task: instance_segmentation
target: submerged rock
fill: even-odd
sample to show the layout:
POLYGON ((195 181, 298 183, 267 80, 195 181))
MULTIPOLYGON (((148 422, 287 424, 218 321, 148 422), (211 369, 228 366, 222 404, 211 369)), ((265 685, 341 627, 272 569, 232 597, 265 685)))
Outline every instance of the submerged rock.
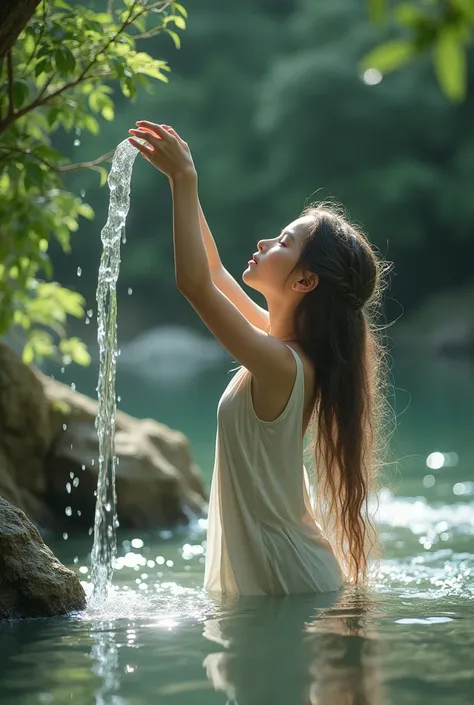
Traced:
POLYGON ((10 619, 54 616, 84 609, 86 605, 86 599, 84 591, 77 575, 62 564, 45 544, 38 531, 23 511, 0 498, 0 619, 10 619))

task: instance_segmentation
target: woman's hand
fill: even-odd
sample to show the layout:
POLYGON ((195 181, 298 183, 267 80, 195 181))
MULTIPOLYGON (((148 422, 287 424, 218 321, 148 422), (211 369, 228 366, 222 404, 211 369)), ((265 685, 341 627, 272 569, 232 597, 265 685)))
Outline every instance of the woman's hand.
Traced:
POLYGON ((147 159, 152 165, 172 180, 182 175, 196 176, 196 171, 188 144, 178 135, 174 129, 166 125, 157 124, 147 121, 137 121, 138 128, 128 130, 131 134, 144 140, 148 144, 143 144, 135 139, 129 137, 129 142, 139 150, 143 157, 147 159))

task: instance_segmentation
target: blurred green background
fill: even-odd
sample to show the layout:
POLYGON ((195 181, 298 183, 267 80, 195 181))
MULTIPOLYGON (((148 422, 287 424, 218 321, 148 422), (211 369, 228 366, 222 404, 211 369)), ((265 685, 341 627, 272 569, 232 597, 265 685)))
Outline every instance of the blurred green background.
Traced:
MULTIPOLYGON (((461 316, 462 337, 468 336, 474 305, 474 201, 472 194, 474 151, 472 77, 464 102, 451 102, 439 88, 429 52, 395 72, 383 75, 374 70, 360 71, 360 58, 395 30, 373 23, 365 3, 348 0, 244 0, 224 5, 218 0, 187 3, 189 15, 179 51, 167 35, 139 41, 143 50, 170 63, 169 84, 154 83, 152 93, 140 92, 133 104, 115 89, 116 113, 113 123, 102 120, 100 134, 77 136, 58 132, 55 146, 75 161, 91 160, 115 147, 139 118, 171 124, 190 144, 199 175, 201 201, 226 267, 239 279, 259 238, 274 236, 282 226, 294 219, 307 201, 330 196, 342 202, 386 258, 396 263, 387 303, 387 319, 403 318, 393 329, 394 337, 417 314, 403 341, 407 342, 424 327, 436 342, 451 335, 443 331, 452 316, 461 316)), ((136 161, 132 178, 131 203, 118 287, 120 337, 125 340, 148 328, 177 321, 200 328, 202 324, 187 301, 176 292, 172 254, 171 200, 167 179, 142 160, 136 161)), ((80 220, 80 228, 72 237, 72 253, 64 256, 58 246, 51 249, 55 275, 62 285, 81 291, 93 310, 101 246, 100 231, 107 217, 108 187, 99 188, 97 174, 82 170, 66 177, 66 188, 83 195, 97 213, 93 221, 80 220)), ((82 323, 72 323, 87 340, 87 330, 82 323)), ((471 77, 474 63, 471 52, 468 56, 471 77)))

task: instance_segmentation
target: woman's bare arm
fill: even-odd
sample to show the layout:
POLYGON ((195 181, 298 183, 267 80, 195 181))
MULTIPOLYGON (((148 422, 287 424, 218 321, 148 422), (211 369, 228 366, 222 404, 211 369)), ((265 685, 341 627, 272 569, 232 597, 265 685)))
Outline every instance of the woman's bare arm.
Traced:
POLYGON ((222 264, 217 247, 203 212, 201 205, 199 205, 200 226, 211 272, 212 280, 216 287, 232 302, 251 324, 264 331, 268 330, 269 324, 269 316, 268 312, 253 301, 245 292, 235 279, 222 264))

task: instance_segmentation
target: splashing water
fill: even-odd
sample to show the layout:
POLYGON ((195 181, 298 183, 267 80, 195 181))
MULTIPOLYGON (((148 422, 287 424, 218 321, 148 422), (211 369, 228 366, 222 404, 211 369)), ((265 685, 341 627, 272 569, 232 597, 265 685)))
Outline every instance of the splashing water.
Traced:
POLYGON ((133 165, 138 152, 126 139, 117 146, 108 178, 110 197, 107 222, 101 232, 103 248, 100 264, 96 297, 98 305, 98 339, 100 360, 97 390, 98 396, 98 414, 95 422, 99 443, 99 466, 91 573, 93 588, 92 601, 97 604, 105 601, 113 574, 116 551, 116 528, 118 524, 116 509, 115 470, 116 462, 114 444, 116 409, 115 381, 117 349, 116 320, 117 314, 116 285, 119 273, 120 257, 120 243, 130 205, 130 184, 133 165))

